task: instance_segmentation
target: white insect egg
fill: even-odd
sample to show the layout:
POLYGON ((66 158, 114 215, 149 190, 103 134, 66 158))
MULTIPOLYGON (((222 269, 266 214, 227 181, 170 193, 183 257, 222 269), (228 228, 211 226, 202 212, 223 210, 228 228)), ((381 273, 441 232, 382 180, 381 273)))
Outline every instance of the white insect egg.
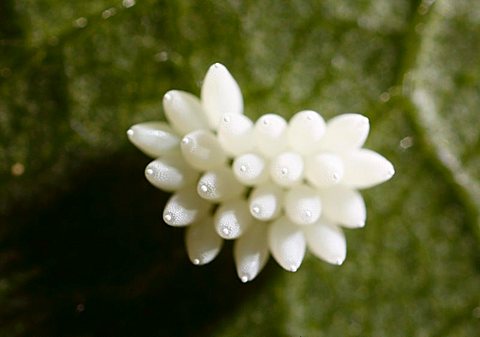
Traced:
POLYGON ((238 84, 224 65, 217 63, 210 67, 204 79, 201 91, 201 101, 211 128, 216 129, 218 126, 224 113, 233 114, 243 114, 243 98, 238 84))
POLYGON ((245 231, 253 222, 253 217, 250 215, 247 202, 242 199, 236 199, 234 200, 226 201, 219 206, 215 213, 214 220, 215 228, 219 236, 225 239, 235 239, 241 236, 245 231))
POLYGON ((156 187, 165 191, 175 191, 191 184, 197 179, 199 174, 180 157, 182 156, 166 156, 155 160, 148 164, 145 170, 145 176, 150 183, 156 187))
POLYGON ((193 167, 200 170, 208 170, 217 168, 223 166, 227 159, 227 157, 218 140, 212 132, 205 130, 196 130, 186 135, 181 142, 181 149, 184 159, 193 167))
POLYGON ((306 243, 304 234, 300 226, 295 225, 286 217, 280 217, 271 224, 268 237, 270 250, 275 260, 287 271, 294 272, 298 270, 303 260, 306 249, 306 243))
POLYGON ((179 142, 179 138, 174 131, 168 124, 161 122, 147 122, 134 125, 127 131, 127 136, 132 143, 144 153, 153 158, 157 158, 161 156, 172 152, 177 149, 179 142))
POLYGON ((273 114, 268 114, 259 118, 256 122, 254 128, 254 138, 256 146, 259 152, 268 158, 270 158, 284 151, 287 147, 287 136, 286 138, 287 122, 281 116, 273 114))
POLYGON ((223 240, 216 232, 214 226, 212 217, 207 217, 187 227, 185 238, 185 242, 188 255, 192 263, 196 265, 203 265, 209 263, 217 256, 221 249, 223 244, 223 240))
POLYGON ((345 164, 345 173, 343 179, 343 184, 356 188, 368 188, 384 182, 390 179, 395 173, 393 165, 385 158, 379 154, 373 151, 365 149, 358 150, 348 153, 343 156, 343 160, 345 164))
POLYGON ((300 185, 291 188, 285 195, 285 211, 289 219, 297 225, 310 225, 316 222, 320 217, 322 208, 320 198, 316 190, 306 185, 300 185))
POLYGON ((240 196, 244 191, 245 187, 241 183, 237 181, 232 171, 227 168, 223 167, 213 170, 206 171, 199 180, 197 186, 197 194, 204 199, 214 202, 222 202, 240 196))
POLYGON ((233 253, 235 261, 238 276, 243 283, 253 280, 264 267, 269 257, 268 236, 268 230, 269 226, 267 224, 259 223, 253 223, 246 231, 246 232, 235 241, 233 253))
POLYGON ((320 154, 313 155, 307 158, 306 163, 305 175, 308 182, 318 188, 326 188, 338 184, 342 180, 344 173, 343 163, 340 157, 334 154, 328 153, 318 153, 320 154))
POLYGON ((257 219, 263 221, 270 221, 276 218, 280 215, 282 209, 284 192, 279 186, 273 183, 268 183, 255 187, 252 191, 249 198, 249 207, 251 215, 257 219))
POLYGON ((343 114, 330 119, 327 124, 325 132, 320 142, 320 148, 329 151, 342 152, 349 151, 360 148, 364 144, 369 132, 369 119, 359 114, 343 114))
POLYGON ((183 135, 195 130, 208 128, 208 123, 200 101, 198 98, 191 94, 180 90, 171 90, 164 95, 163 104, 165 115, 171 125, 179 134, 183 135))
POLYGON ((320 141, 325 131, 325 121, 316 111, 306 110, 295 114, 289 122, 288 128, 287 130, 288 140, 290 147, 301 154, 308 155, 318 150, 320 141))
POLYGON ((340 265, 343 263, 346 257, 346 240, 342 229, 326 220, 322 218, 313 225, 304 227, 304 231, 308 248, 314 255, 331 264, 340 265))
POLYGON ((327 218, 345 227, 352 228, 357 228, 365 226, 366 216, 366 209, 364 201, 360 193, 355 190, 342 186, 337 186, 328 189, 320 190, 320 196, 322 201, 323 213, 327 218))
POLYGON ((303 159, 301 155, 295 152, 284 152, 273 158, 273 159, 270 165, 270 175, 273 181, 281 186, 287 187, 296 185, 300 183, 303 178, 304 174, 304 164, 303 159))
POLYGON ((205 200, 200 198, 193 186, 189 186, 177 192, 171 196, 164 209, 163 216, 164 221, 169 225, 177 227, 187 226, 205 217, 211 209, 212 204, 205 200))
POLYGON ((253 132, 253 124, 250 119, 242 114, 227 113, 223 115, 217 130, 219 141, 227 153, 234 156, 243 154, 252 150, 254 145, 253 132))
POLYGON ((265 182, 268 178, 268 169, 266 160, 261 156, 257 154, 251 153, 246 153, 248 154, 241 155, 235 158, 232 166, 236 177, 240 182, 248 186, 256 185, 260 183, 265 182))

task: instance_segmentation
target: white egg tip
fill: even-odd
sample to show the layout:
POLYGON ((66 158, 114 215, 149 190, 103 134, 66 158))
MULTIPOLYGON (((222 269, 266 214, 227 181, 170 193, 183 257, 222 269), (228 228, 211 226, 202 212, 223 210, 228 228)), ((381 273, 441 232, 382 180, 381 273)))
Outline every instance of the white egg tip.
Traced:
POLYGON ((164 96, 164 101, 171 101, 173 97, 172 96, 170 93, 166 93, 164 96))
POLYGON ((163 218, 166 223, 170 223, 170 222, 173 218, 174 217, 170 214, 168 213, 166 214, 165 214, 163 218))
POLYGON ((214 63, 210 68, 217 69, 223 69, 221 68, 225 69, 225 66, 223 64, 216 62, 218 63, 214 63))

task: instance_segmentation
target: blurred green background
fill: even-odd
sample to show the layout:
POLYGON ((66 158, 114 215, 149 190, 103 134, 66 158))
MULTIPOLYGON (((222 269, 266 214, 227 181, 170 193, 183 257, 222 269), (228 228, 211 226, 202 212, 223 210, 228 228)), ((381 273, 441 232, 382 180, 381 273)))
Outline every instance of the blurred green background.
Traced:
POLYGON ((0 11, 0 337, 31 336, 303 336, 480 336, 480 1, 468 0, 437 0, 252 1, 70 0, 1 0, 0 11), (198 94, 202 79, 209 65, 219 61, 227 66, 243 89, 247 115, 253 118, 272 111, 286 117, 307 108, 321 112, 326 118, 346 112, 358 112, 370 117, 372 129, 367 145, 393 161, 397 172, 393 180, 363 193, 368 207, 367 227, 347 231, 348 259, 342 267, 330 266, 308 255, 297 274, 285 273, 272 260, 254 282, 244 285, 237 279, 229 244, 216 261, 202 268, 191 265, 185 253, 182 230, 167 227, 161 220, 162 208, 168 196, 147 184, 142 172, 149 160, 127 142, 125 131, 133 123, 164 118, 160 100, 169 88, 183 89, 198 94))

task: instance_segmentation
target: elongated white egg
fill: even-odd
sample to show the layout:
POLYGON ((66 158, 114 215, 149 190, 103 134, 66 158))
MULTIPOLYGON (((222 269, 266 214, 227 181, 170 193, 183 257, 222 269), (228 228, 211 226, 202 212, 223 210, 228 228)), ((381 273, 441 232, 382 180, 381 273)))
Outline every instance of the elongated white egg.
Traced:
POLYGON ((233 163, 232 167, 236 177, 239 181, 248 186, 253 186, 265 182, 269 176, 268 172, 267 161, 260 155, 253 153, 248 153, 236 157, 233 163))
POLYGON ((281 152, 285 151, 287 147, 287 123, 283 117, 275 114, 266 114, 261 117, 255 122, 254 131, 254 138, 256 147, 261 154, 268 158, 274 157, 281 152))
POLYGON ((134 125, 127 131, 128 138, 136 147, 149 156, 153 158, 157 158, 161 156, 172 152, 178 149, 179 142, 179 138, 173 129, 168 124, 161 122, 147 122, 134 125))
POLYGON ((224 167, 213 170, 206 171, 199 180, 197 186, 197 193, 203 198, 212 202, 221 202, 238 197, 244 192, 245 188, 235 177, 231 170, 224 167))
POLYGON ((202 129, 208 129, 209 127, 206 115, 199 99, 190 93, 178 90, 171 90, 164 95, 163 104, 166 118, 179 135, 183 135, 195 130, 202 129))
POLYGON ((270 221, 276 218, 280 215, 282 209, 284 192, 279 186, 270 182, 265 184, 258 186, 252 190, 249 199, 249 206, 250 212, 252 216, 259 220, 264 221, 270 221))
POLYGON ((168 201, 164 209, 163 216, 164 221, 169 225, 176 227, 180 227, 189 225, 205 217, 212 208, 212 204, 205 200, 198 195, 194 186, 189 186, 173 194, 168 201))
POLYGON ((268 224, 257 222, 251 225, 242 236, 241 236, 235 241, 233 253, 238 276, 242 282, 252 281, 264 267, 269 257, 268 242, 268 224))
POLYGON ((291 148, 304 155, 308 155, 313 153, 318 150, 320 141, 325 131, 325 121, 317 112, 310 110, 305 110, 295 114, 289 122, 287 132, 288 138, 288 142, 291 148))
POLYGON ((225 239, 235 239, 241 236, 245 231, 253 222, 253 217, 250 215, 247 202, 242 199, 233 199, 235 200, 230 200, 223 203, 219 206, 215 213, 214 220, 215 227, 218 235, 225 239))
POLYGON ((186 135, 181 142, 181 151, 186 162, 195 168, 201 170, 208 170, 217 168, 223 166, 226 162, 227 158, 226 154, 215 136, 212 132, 205 130, 196 130, 186 135))
POLYGON ((270 175, 273 181, 281 186, 288 187, 296 185, 300 183, 303 178, 304 174, 304 164, 302 156, 295 152, 284 152, 272 159, 270 166, 270 175))
POLYGON ((200 174, 186 163, 180 155, 172 155, 160 158, 153 161, 148 164, 145 170, 145 175, 148 181, 153 185, 158 188, 169 192, 176 191, 195 182, 200 174))
POLYGON ((223 244, 223 240, 216 232, 214 226, 212 217, 207 217, 187 227, 185 237, 185 242, 188 255, 192 263, 196 265, 203 265, 208 263, 215 259, 221 249, 223 244))
POLYGON ((293 272, 297 271, 301 264, 305 255, 306 245, 304 234, 300 226, 295 225, 286 217, 280 217, 271 224, 268 237, 270 250, 274 258, 285 270, 293 272))

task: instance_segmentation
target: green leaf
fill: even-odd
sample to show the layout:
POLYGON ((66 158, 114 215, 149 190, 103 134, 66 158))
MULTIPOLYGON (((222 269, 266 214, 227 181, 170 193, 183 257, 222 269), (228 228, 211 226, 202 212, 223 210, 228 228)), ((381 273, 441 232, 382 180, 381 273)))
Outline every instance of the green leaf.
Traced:
POLYGON ((142 0, 69 2, 57 0, 31 1, 4 0, 0 5, 0 165, 0 336, 445 336, 475 336, 480 330, 480 273, 478 269, 480 214, 480 126, 478 108, 480 101, 480 3, 465 0, 411 1, 164 1, 142 0), (393 161, 397 173, 391 181, 363 192, 369 210, 366 228, 347 231, 348 257, 343 267, 332 267, 308 255, 298 273, 285 273, 272 260, 252 284, 241 285, 235 273, 229 243, 216 262, 201 268, 190 265, 184 249, 183 232, 163 225, 160 214, 168 196, 148 185, 142 172, 149 160, 128 144, 124 131, 132 124, 163 118, 161 98, 168 89, 182 89, 198 94, 202 78, 211 63, 223 62, 238 81, 244 94, 246 114, 254 119, 270 111, 288 117, 303 109, 315 109, 328 118, 345 112, 359 112, 371 118, 371 133, 366 145, 393 161))

